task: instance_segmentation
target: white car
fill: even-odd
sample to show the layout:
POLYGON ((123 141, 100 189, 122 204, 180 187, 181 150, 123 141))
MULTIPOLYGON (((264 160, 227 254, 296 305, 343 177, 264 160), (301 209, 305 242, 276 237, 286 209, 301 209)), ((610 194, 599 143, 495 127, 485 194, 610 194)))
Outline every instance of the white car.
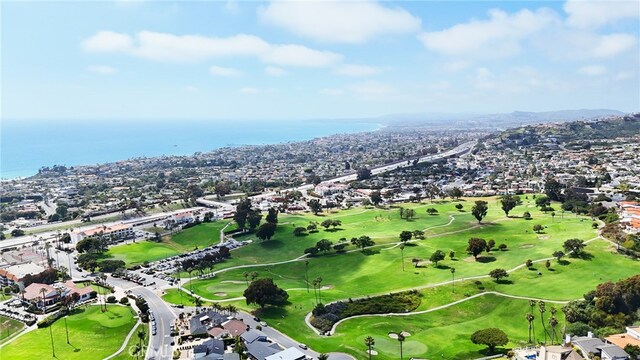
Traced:
POLYGON ((301 349, 307 350, 308 349, 307 345, 306 345, 302 343, 298 345, 301 349))
POLYGON ((263 327, 267 327, 267 323, 263 321, 262 320, 259 324, 263 327))

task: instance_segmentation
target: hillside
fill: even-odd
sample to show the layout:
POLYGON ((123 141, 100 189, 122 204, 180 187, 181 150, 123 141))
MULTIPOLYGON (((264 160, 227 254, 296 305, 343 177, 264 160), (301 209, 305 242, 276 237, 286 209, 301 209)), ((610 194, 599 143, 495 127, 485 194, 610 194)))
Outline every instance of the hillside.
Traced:
POLYGON ((503 145, 508 147, 517 146, 527 146, 545 143, 560 144, 569 144, 576 141, 613 139, 620 137, 628 137, 640 135, 640 114, 629 114, 629 115, 610 117, 605 119, 590 121, 577 121, 561 123, 553 123, 527 126, 511 129, 504 131, 496 138, 503 145))

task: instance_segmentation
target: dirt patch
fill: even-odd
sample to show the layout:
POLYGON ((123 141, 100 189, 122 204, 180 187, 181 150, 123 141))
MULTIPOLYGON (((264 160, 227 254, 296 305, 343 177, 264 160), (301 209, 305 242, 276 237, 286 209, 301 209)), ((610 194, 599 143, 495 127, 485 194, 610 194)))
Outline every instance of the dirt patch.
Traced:
POLYGON ((226 297, 227 295, 227 293, 221 292, 217 292, 213 294, 216 296, 221 297, 226 297))
POLYGON ((524 244, 520 246, 521 249, 525 249, 532 248, 535 246, 531 244, 524 244))
POLYGON ((396 333, 389 333, 388 336, 392 339, 393 339, 397 340, 398 338, 398 334, 396 333))
POLYGON ((541 240, 548 240, 549 238, 549 236, 545 235, 541 236, 538 236, 538 239, 541 240))
POLYGON ((235 280, 223 280, 225 281, 221 281, 221 283, 225 283, 240 284, 246 284, 246 282, 245 281, 235 280))
POLYGON ((405 336, 403 337, 407 337, 411 336, 411 333, 404 331, 400 333, 402 334, 401 335, 405 336))
POLYGON ((321 287, 321 290, 329 290, 334 288, 334 285, 328 284, 329 285, 325 285, 321 287))
POLYGON ((476 262, 476 260, 473 256, 469 256, 465 258, 464 257, 463 261, 468 262, 476 262))

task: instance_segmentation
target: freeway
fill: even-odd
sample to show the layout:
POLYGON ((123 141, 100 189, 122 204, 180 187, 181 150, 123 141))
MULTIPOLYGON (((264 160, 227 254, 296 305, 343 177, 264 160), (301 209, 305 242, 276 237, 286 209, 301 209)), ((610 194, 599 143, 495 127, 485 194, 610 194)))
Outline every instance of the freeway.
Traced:
MULTIPOLYGON (((373 167, 371 169, 372 176, 400 168, 412 166, 413 162, 417 159, 417 163, 422 163, 435 161, 447 158, 453 156, 458 156, 468 153, 478 142, 474 140, 462 144, 452 149, 436 154, 414 158, 407 159, 384 165, 373 167)), ((357 172, 352 172, 352 173, 329 179, 323 181, 319 184, 325 184, 347 182, 357 180, 357 172)), ((283 192, 292 191, 296 190, 302 192, 314 189, 314 184, 306 184, 298 187, 280 190, 283 192)), ((270 192, 251 197, 255 200, 259 200, 274 196, 276 192, 270 192)), ((199 201, 204 200, 204 198, 198 199, 199 203, 205 203, 199 201)), ((226 203, 218 203, 217 205, 226 203)))

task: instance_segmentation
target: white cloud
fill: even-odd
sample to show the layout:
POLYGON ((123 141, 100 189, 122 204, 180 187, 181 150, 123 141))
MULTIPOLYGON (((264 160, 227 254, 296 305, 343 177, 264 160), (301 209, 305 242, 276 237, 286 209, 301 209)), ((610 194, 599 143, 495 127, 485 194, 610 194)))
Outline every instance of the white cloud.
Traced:
POLYGON ((513 14, 509 14, 503 11, 495 9, 489 11, 489 19, 484 21, 472 20, 468 23, 458 24, 445 30, 421 33, 418 37, 426 48, 447 55, 460 55, 471 54, 475 56, 496 57, 505 57, 518 53, 521 49, 521 41, 531 35, 545 28, 550 26, 558 21, 557 15, 552 11, 546 8, 542 8, 535 11, 525 9, 513 14))
POLYGON ((470 66, 471 66, 471 62, 467 60, 461 60, 459 61, 447 62, 444 66, 444 70, 451 72, 455 72, 466 69, 470 66))
POLYGON ((327 51, 322 51, 316 50, 300 45, 275 45, 268 51, 261 55, 264 62, 285 66, 316 67, 324 67, 329 66, 342 60, 342 55, 327 51))
POLYGON ((345 93, 344 89, 336 88, 324 88, 320 90, 319 91, 318 93, 323 95, 338 96, 342 95, 345 93))
POLYGON ((606 35, 600 36, 593 49, 593 55, 596 57, 612 57, 631 49, 636 45, 636 38, 632 35, 621 33, 606 35))
POLYGON ((183 86, 181 90, 187 92, 198 92, 199 90, 200 89, 196 87, 191 85, 186 85, 188 86, 183 86))
POLYGON ((587 65, 589 66, 585 66, 578 68, 577 72, 584 75, 595 76, 602 75, 607 73, 607 68, 603 66, 599 65, 587 65))
POLYGON ((220 57, 247 56, 256 57, 264 62, 283 66, 324 67, 332 65, 342 60, 342 55, 333 52, 316 50, 300 45, 287 44, 283 45, 273 45, 254 35, 241 34, 224 38, 209 37, 197 35, 178 35, 146 31, 141 31, 133 37, 125 34, 106 31, 102 31, 83 41, 82 48, 87 52, 101 52, 122 53, 133 56, 158 61, 192 63, 220 57))
POLYGON ((225 4, 225 9, 227 12, 235 14, 239 12, 240 10, 238 3, 236 0, 228 0, 225 4))
POLYGON ((637 1, 601 1, 569 0, 564 5, 564 9, 568 16, 566 21, 569 26, 580 28, 595 28, 614 23, 620 20, 640 17, 640 3, 637 1))
POLYGON ((108 31, 99 31, 99 32, 82 42, 81 46, 85 51, 92 52, 124 52, 131 51, 133 47, 133 40, 129 35, 108 31))
POLYGON ((341 75, 357 77, 366 76, 371 76, 380 73, 382 70, 376 67, 365 65, 348 64, 344 64, 339 67, 336 71, 336 73, 341 75))
POLYGON ((272 66, 269 66, 265 68, 265 73, 270 76, 277 77, 284 76, 288 74, 287 71, 281 68, 272 66))
POLYGON ((244 74, 240 71, 234 68, 225 67, 217 66, 214 65, 209 68, 209 72, 213 75, 227 77, 234 77, 243 75, 244 74))
POLYGON ((368 81, 363 83, 355 84, 349 86, 349 90, 355 94, 368 95, 378 95, 391 94, 396 92, 396 89, 388 85, 379 82, 373 81, 368 81))
POLYGON ((383 34, 392 34, 411 33, 419 31, 422 21, 405 10, 398 7, 386 7, 372 1, 291 1, 281 2, 273 1, 267 6, 258 9, 259 18, 266 23, 281 27, 298 35, 328 42, 351 43, 361 43, 383 34))
POLYGON ((258 88, 254 87, 244 87, 240 89, 239 88, 239 92, 245 94, 257 94, 261 92, 262 91, 258 88))
POLYGON ((88 67, 87 68, 88 71, 94 73, 104 75, 114 74, 118 72, 118 69, 115 68, 110 66, 102 65, 93 65, 88 67))

